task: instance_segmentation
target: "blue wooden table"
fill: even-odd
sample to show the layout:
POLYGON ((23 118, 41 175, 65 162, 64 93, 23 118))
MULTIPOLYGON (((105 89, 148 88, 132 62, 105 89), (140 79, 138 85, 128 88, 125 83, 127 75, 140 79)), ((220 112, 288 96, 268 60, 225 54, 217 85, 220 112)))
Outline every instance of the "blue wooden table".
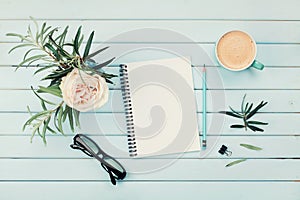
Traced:
MULTIPOLYGON (((30 0, 24 1, 0 0, 0 97, 0 199, 89 199, 93 198, 112 199, 184 199, 280 199, 291 200, 300 199, 300 136, 299 132, 300 112, 300 4, 298 0, 277 1, 265 0, 240 1, 236 0, 219 1, 215 0, 205 1, 131 1, 64 1, 58 0, 46 1, 30 0), (173 161, 160 169, 136 172, 128 166, 129 173, 125 180, 116 186, 112 186, 106 173, 97 162, 76 151, 69 148, 73 136, 70 132, 64 136, 59 135, 49 136, 47 147, 37 136, 30 144, 30 130, 21 131, 22 125, 29 116, 25 109, 28 104, 33 111, 40 111, 39 103, 30 90, 31 85, 37 86, 40 76, 33 77, 34 68, 21 69, 16 72, 12 65, 18 64, 24 53, 20 51, 10 55, 6 54, 12 46, 16 45, 19 41, 5 36, 7 32, 25 33, 27 27, 30 22, 29 15, 37 18, 38 22, 48 21, 53 26, 70 26, 70 33, 74 33, 79 25, 83 25, 83 30, 86 35, 95 29, 95 45, 107 42, 113 37, 125 32, 143 28, 167 29, 181 34, 191 39, 192 43, 179 43, 171 38, 166 41, 150 40, 138 42, 155 46, 164 43, 185 48, 195 44, 204 49, 212 61, 208 68, 207 84, 208 88, 208 96, 224 95, 224 103, 212 106, 212 98, 208 103, 208 127, 221 126, 211 121, 212 117, 219 116, 218 111, 227 109, 229 105, 238 107, 244 94, 247 93, 247 99, 257 104, 262 100, 270 102, 256 118, 268 122, 264 133, 253 133, 249 131, 229 129, 229 125, 236 121, 232 118, 223 118, 220 131, 209 131, 207 139, 214 142, 205 155, 187 154, 179 158, 172 156, 157 157, 140 160, 146 162, 173 161), (248 32, 254 37, 258 45, 257 59, 267 66, 263 71, 249 70, 237 73, 218 68, 214 55, 214 43, 221 34, 232 29, 240 29, 248 32), (216 153, 222 144, 226 144, 234 154, 229 159, 216 153), (240 147, 239 143, 247 143, 262 147, 262 151, 251 151, 240 147), (246 162, 225 169, 226 164, 239 158, 248 158, 246 162), (220 78, 222 87, 214 81, 220 78)), ((111 101, 118 102, 113 108, 110 102, 95 113, 86 113, 82 115, 82 131, 90 135, 104 147, 109 143, 123 152, 127 151, 125 131, 125 124, 117 123, 124 117, 120 92, 117 86, 111 86, 111 101), (101 131, 90 119, 91 115, 101 126, 101 131)), ((191 54, 192 58, 195 92, 198 105, 198 118, 201 123, 201 79, 197 72, 204 61, 191 54)), ((136 45, 136 41, 126 39, 113 43, 117 45, 136 45)), ((130 158, 116 154, 117 151, 110 151, 124 163, 130 163, 130 158)), ((138 59, 145 59, 150 53, 141 52, 138 59)), ((109 69, 116 72, 117 68, 113 67, 109 69)), ((133 61, 129 56, 126 61, 133 61)))

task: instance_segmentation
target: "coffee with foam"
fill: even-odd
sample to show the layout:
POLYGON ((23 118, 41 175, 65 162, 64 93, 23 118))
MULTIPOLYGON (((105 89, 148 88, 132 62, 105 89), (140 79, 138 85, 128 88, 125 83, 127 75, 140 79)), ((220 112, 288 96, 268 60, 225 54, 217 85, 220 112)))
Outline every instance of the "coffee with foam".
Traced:
POLYGON ((232 31, 223 35, 219 40, 216 47, 216 52, 219 62, 225 67, 232 70, 241 70, 246 68, 250 66, 253 62, 255 58, 256 54, 256 45, 251 36, 250 37, 247 33, 240 31, 232 31))

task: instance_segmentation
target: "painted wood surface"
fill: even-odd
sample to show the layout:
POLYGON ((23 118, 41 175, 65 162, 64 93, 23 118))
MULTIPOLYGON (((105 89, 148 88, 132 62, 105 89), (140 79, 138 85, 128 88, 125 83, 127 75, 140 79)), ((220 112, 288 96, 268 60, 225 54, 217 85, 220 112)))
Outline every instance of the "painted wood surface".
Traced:
MULTIPOLYGON (((80 2, 55 0, 49 1, 28 0, 24 1, 0 0, 0 126, 0 199, 79 199, 98 198, 107 199, 180 199, 184 198, 227 199, 282 199, 291 200, 300 199, 300 133, 299 129, 300 113, 300 16, 299 12, 300 0, 276 1, 240 1, 236 0, 220 1, 172 0, 162 1, 98 1, 80 2), (20 42, 14 38, 4 36, 9 32, 24 33, 30 21, 29 16, 35 17, 39 23, 45 21, 54 26, 70 26, 70 33, 74 33, 79 25, 83 25, 83 33, 87 34, 95 30, 95 46, 108 45, 121 49, 128 47, 134 49, 142 45, 154 48, 137 52, 120 58, 107 71, 115 73, 119 70, 115 65, 120 63, 166 57, 170 55, 156 49, 160 47, 176 50, 187 49, 186 53, 192 57, 194 85, 194 92, 197 103, 197 115, 201 127, 202 111, 201 99, 202 95, 201 66, 207 63, 208 109, 208 150, 200 153, 189 153, 182 155, 167 155, 135 160, 128 158, 123 109, 119 81, 115 79, 115 85, 110 85, 110 100, 104 107, 96 111, 81 114, 82 127, 76 131, 88 134, 100 144, 103 149, 120 160, 125 166, 129 173, 126 179, 115 187, 109 183, 109 177, 96 161, 86 157, 83 153, 72 150, 69 146, 72 142, 73 133, 65 126, 66 135, 49 135, 46 147, 37 135, 30 144, 30 130, 21 131, 22 125, 29 116, 26 109, 28 104, 34 113, 40 110, 39 102, 30 90, 30 86, 48 84, 39 82, 43 74, 33 76, 35 67, 21 68, 16 71, 16 67, 23 55, 23 51, 16 51, 8 56, 7 51, 20 42), (243 29, 254 37, 258 46, 257 59, 267 65, 263 71, 248 70, 236 73, 219 68, 214 55, 214 45, 220 34, 233 29, 243 29), (270 102, 254 118, 270 123, 263 133, 229 129, 229 125, 239 121, 223 115, 217 112, 227 110, 229 105, 239 109, 243 94, 247 94, 247 100, 256 104, 262 100, 270 102), (176 37, 163 38, 155 37, 144 37, 112 39, 123 33, 143 28, 164 29, 184 36, 188 39, 179 41, 176 37), (226 144, 234 154, 229 158, 220 155, 217 151, 222 144, 226 144), (240 146, 242 142, 262 147, 262 151, 251 151, 240 146), (248 160, 230 168, 224 166, 230 162, 242 158, 248 160), (201 47, 207 56, 206 61, 194 51, 195 47, 201 47)), ((108 57, 115 55, 111 49, 104 54, 108 57)))

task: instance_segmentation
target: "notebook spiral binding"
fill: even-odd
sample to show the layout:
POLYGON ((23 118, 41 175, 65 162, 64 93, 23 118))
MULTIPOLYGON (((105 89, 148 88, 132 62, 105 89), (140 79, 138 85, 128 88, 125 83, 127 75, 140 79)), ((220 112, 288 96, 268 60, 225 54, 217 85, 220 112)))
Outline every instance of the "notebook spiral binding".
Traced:
POLYGON ((120 65, 120 82, 121 86, 122 94, 125 110, 126 120, 128 140, 129 155, 132 157, 137 156, 137 149, 135 136, 134 123, 133 115, 132 110, 131 98, 129 85, 128 74, 127 65, 122 65, 124 64, 120 65))

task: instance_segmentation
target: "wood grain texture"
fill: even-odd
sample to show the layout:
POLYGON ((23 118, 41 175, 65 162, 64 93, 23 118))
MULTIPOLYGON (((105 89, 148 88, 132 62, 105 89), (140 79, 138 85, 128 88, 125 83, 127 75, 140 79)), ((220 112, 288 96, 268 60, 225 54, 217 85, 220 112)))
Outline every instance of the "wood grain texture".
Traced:
MULTIPOLYGON (((191 55, 193 65, 201 65, 206 64, 208 65, 219 66, 215 58, 214 50, 215 44, 193 44, 171 43, 137 43, 113 44, 109 43, 101 44, 99 43, 94 45, 98 48, 96 49, 106 46, 110 46, 103 56, 106 60, 115 56, 117 57, 116 64, 130 62, 153 59, 158 59, 174 57, 173 51, 180 56, 191 55), (199 57, 199 52, 207 55, 199 57), (132 50, 131 54, 127 52, 128 49, 132 50)), ((298 58, 298 53, 300 50, 300 44, 257 44, 258 49, 257 60, 258 60, 267 66, 276 67, 291 67, 300 66, 300 62, 298 58)), ((0 55, 0 65, 15 65, 19 64, 23 57, 24 51, 19 50, 10 55, 5 54, 18 43, 0 43, 0 52, 5 52, 0 55)))
MULTIPOLYGON (((208 147, 206 151, 186 153, 187 154, 174 154, 152 157, 154 159, 160 159, 165 158, 169 159, 184 158, 192 158, 197 159, 201 158, 214 159, 225 159, 229 157, 219 155, 218 151, 223 144, 227 145, 234 154, 229 159, 248 158, 252 159, 273 158, 273 159, 280 158, 300 158, 298 153, 300 149, 299 144, 300 136, 264 136, 253 134, 251 136, 247 135, 243 136, 208 136, 208 147), (254 151, 240 146, 241 143, 251 144, 262 148, 264 150, 258 151, 254 151)), ((40 137, 36 136, 31 144, 29 136, 1 136, 0 145, 4 148, 11 148, 10 152, 5 152, 7 151, 0 152, 0 158, 29 158, 33 159, 62 158, 87 158, 86 155, 78 151, 75 151, 68 146, 73 143, 72 142, 73 135, 65 136, 49 136, 47 140, 47 146, 44 145, 40 137), (13 144, 9 143, 14 140, 13 144)), ((113 136, 91 136, 101 147, 106 152, 115 157, 122 158, 129 158, 126 134, 113 136)))
POLYGON ((194 0, 190 1, 178 0, 176 2, 169 0, 162 2, 158 0, 147 2, 132 1, 130 5, 126 2, 120 2, 115 0, 99 4, 97 0, 89 1, 90 3, 82 2, 73 7, 70 7, 70 1, 65 1, 55 0, 50 3, 42 3, 37 0, 31 0, 26 2, 20 2, 8 1, 2 5, 1 19, 27 19, 30 12, 34 8, 31 6, 35 4, 34 9, 36 18, 49 19, 134 19, 181 19, 185 20, 200 19, 216 19, 229 20, 233 19, 246 20, 299 20, 297 7, 299 7, 299 1, 295 0, 289 0, 285 2, 261 1, 257 0, 247 1, 230 0, 225 2, 213 1, 198 1, 194 0), (11 11, 19 7, 17 15, 11 13, 11 11), (202 12, 198 12, 200 8, 202 12), (155 8, 155 10, 148 8, 155 8), (69 9, 63 9, 67 7, 69 9))
MULTIPOLYGON (((70 199, 165 199, 202 198, 215 200, 220 199, 249 199, 299 200, 300 148, 299 116, 300 108, 300 61, 299 57, 300 47, 300 1, 294 0, 281 1, 237 0, 219 1, 215 0, 137 1, 83 1, 59 0, 45 1, 31 0, 23 1, 1 0, 0 15, 0 187, 0 199, 70 199), (22 60, 23 52, 19 50, 8 56, 7 51, 20 42, 14 38, 4 36, 9 32, 24 33, 30 21, 29 16, 35 17, 40 24, 45 21, 54 26, 70 26, 69 40, 73 37, 78 26, 83 25, 83 33, 87 36, 92 30, 96 30, 94 48, 108 45, 112 47, 103 54, 103 59, 117 56, 117 60, 112 64, 170 57, 173 51, 179 55, 191 55, 193 67, 194 91, 197 102, 197 115, 201 131, 202 108, 201 103, 202 94, 201 65, 207 64, 208 108, 208 149, 199 153, 190 153, 179 156, 168 155, 136 160, 128 158, 123 107, 121 97, 119 81, 115 79, 115 85, 110 85, 110 101, 98 111, 81 114, 82 128, 76 131, 86 133, 98 142, 103 149, 119 159, 126 167, 129 173, 125 180, 114 187, 109 182, 109 177, 96 160, 88 158, 82 153, 69 148, 74 134, 66 127, 67 136, 57 135, 49 135, 46 147, 38 136, 30 143, 30 130, 21 131, 22 124, 29 116, 25 109, 28 104, 34 112, 40 110, 39 102, 30 90, 31 85, 36 88, 42 75, 32 76, 34 67, 22 68, 15 72, 15 66, 22 60), (257 59, 266 65, 265 71, 247 70, 239 73, 235 73, 219 68, 214 55, 214 44, 222 33, 234 29, 239 29, 249 32, 255 39, 258 45, 257 59), (229 105, 239 108, 242 97, 246 92, 248 101, 258 103, 262 100, 270 102, 254 119, 269 122, 264 133, 254 133, 247 131, 230 129, 229 126, 238 120, 216 113, 221 110, 227 110, 229 105), (176 37, 139 37, 129 37, 111 38, 142 28, 163 29, 185 36, 186 40, 180 40, 176 37), (223 143, 234 153, 230 158, 220 155, 217 151, 223 143), (252 151, 239 146, 242 142, 262 147, 263 151, 252 151), (247 157, 247 161, 228 168, 224 167, 228 162, 247 157), (135 51, 122 55, 127 48, 135 51)), ((118 67, 108 67, 108 72, 117 73, 118 67)))
POLYGON ((80 200, 89 198, 90 199, 100 199, 113 200, 129 196, 137 199, 144 200, 151 198, 163 199, 170 198, 176 200, 187 198, 192 199, 201 192, 201 196, 208 197, 212 200, 227 199, 236 199, 251 200, 258 197, 257 192, 245 192, 248 191, 261 191, 259 197, 263 199, 280 199, 293 200, 298 199, 299 183, 289 182, 226 182, 226 184, 219 182, 189 182, 185 181, 181 182, 130 182, 118 183, 118 187, 114 187, 106 181, 84 182, 50 182, 42 181, 40 182, 4 182, 0 183, 0 190, 4 199, 18 199, 22 198, 27 199, 33 199, 37 196, 43 196, 43 200, 51 200, 58 197, 57 192, 58 188, 60 188, 59 196, 67 199, 80 200), (80 190, 80 192, 73 192, 76 190, 80 190))
MULTIPOLYGON (((299 96, 300 90, 250 90, 246 91, 242 90, 209 90, 207 93, 208 98, 207 107, 208 112, 217 112, 225 110, 229 110, 229 105, 238 110, 240 106, 243 97, 246 93, 247 95, 246 101, 253 102, 256 106, 262 101, 270 102, 260 111, 263 112, 272 113, 276 112, 283 113, 296 113, 300 112, 299 96)), ((40 103, 31 90, 0 90, 0 96, 5 97, 0 100, 0 110, 3 112, 27 112, 27 106, 29 106, 33 112, 41 111, 40 103), (22 98, 22 102, 18 101, 22 98)), ((104 106, 94 112, 124 112, 124 108, 120 90, 111 90, 108 102, 104 106)), ((195 90, 194 93, 196 98, 197 110, 196 112, 202 112, 202 107, 201 101, 202 95, 202 90, 195 90)), ((45 95, 44 97, 55 102, 59 103, 58 99, 49 95, 45 95)))
MULTIPOLYGON (((225 116, 223 114, 213 113, 209 113, 207 116, 207 121, 209 129, 208 134, 213 136, 223 134, 221 135, 240 136, 272 136, 276 135, 280 136, 295 135, 300 135, 299 126, 300 115, 297 113, 260 113, 255 116, 254 120, 263 121, 270 124, 267 126, 260 126, 264 129, 264 133, 255 133, 251 131, 246 131, 243 129, 231 129, 230 125, 234 123, 240 123, 240 120, 225 116), (221 126, 217 125, 221 124, 221 126), (288 126, 284 125, 288 124, 288 126)), ((81 123, 81 128, 76 131, 84 133, 90 135, 124 135, 126 132, 125 113, 82 113, 80 117, 81 123)), ((0 130, 0 135, 9 136, 21 136, 25 134, 28 135, 31 133, 31 129, 26 129, 23 133, 22 126, 29 117, 30 115, 24 112, 20 112, 10 113, 4 112, 0 114, 0 119, 2 127, 0 130)), ((71 131, 67 124, 63 125, 66 135, 74 135, 71 131)), ((202 124, 202 113, 197 113, 199 127, 201 130, 202 124)))
MULTIPOLYGON (((217 20, 188 20, 188 24, 186 20, 149 20, 145 21, 136 19, 132 20, 79 20, 47 20, 47 24, 48 24, 54 27, 59 27, 63 28, 69 25, 69 33, 67 37, 68 42, 73 39, 79 25, 82 25, 82 33, 86 36, 93 30, 95 31, 94 41, 98 43, 107 42, 112 38, 123 33, 137 29, 153 28, 160 29, 167 29, 184 35, 196 43, 215 43, 217 39, 221 34, 233 29, 240 29, 245 31, 252 35, 258 44, 265 43, 279 43, 283 44, 288 43, 299 43, 300 21, 287 21, 283 23, 280 21, 251 21, 237 20, 233 21, 217 20), (281 34, 273 34, 277 32, 281 34)), ((19 42, 19 40, 13 37, 6 37, 5 34, 9 32, 24 33, 30 23, 33 30, 34 25, 32 21, 29 19, 16 21, 8 20, 2 20, 0 26, 0 42, 19 42)), ((153 42, 166 42, 159 39, 160 38, 144 38, 144 42, 149 42, 150 39, 153 42)), ((119 40, 120 43, 125 42, 137 42, 136 39, 128 38, 124 38, 123 40, 119 40)), ((179 42, 175 38, 171 37, 167 41, 176 43, 179 42)), ((45 20, 37 20, 38 24, 41 25, 45 20)), ((84 37, 84 42, 86 42, 88 38, 84 37)))
MULTIPOLYGON (((224 89, 227 90, 238 89, 243 90, 254 89, 269 90, 267 89, 276 90, 300 90, 300 84, 298 84, 300 75, 300 68, 287 68, 283 67, 277 68, 266 68, 263 72, 252 69, 238 73, 234 72, 218 67, 207 67, 207 88, 210 90, 220 90, 224 89), (284 79, 283 76, 288 77, 288 80, 284 79), (284 75, 282 74, 282 70, 284 70, 284 75)), ((6 75, 0 78, 0 90, 28 90, 32 86, 36 89, 38 85, 43 85, 45 86, 50 83, 46 81, 40 82, 40 80, 48 73, 44 72, 40 74, 33 75, 37 67, 27 67, 29 68, 22 67, 17 69, 11 66, 9 67, 0 67, 0 74, 6 75), (14 76, 14 79, 10 78, 14 76)), ((192 67, 193 77, 194 89, 198 90, 202 90, 202 67, 192 67)), ((109 89, 120 89, 120 79, 117 77, 113 79, 114 84, 109 84, 109 89)), ((111 66, 103 69, 109 73, 119 75, 119 67, 111 66)))
MULTIPOLYGON (((235 166, 228 168, 224 166, 233 160, 225 159, 214 159, 210 160, 206 159, 166 159, 118 159, 126 168, 129 173, 125 180, 132 181, 206 181, 204 180, 217 181, 223 180, 232 181, 295 181, 299 180, 299 160, 293 160, 285 159, 281 160, 259 159, 248 160, 235 166), (151 165, 151 169, 146 167, 151 165), (254 171, 253 168, 260 169, 254 171), (187 173, 178 173, 183 171, 187 173), (213 172, 210 168, 214 168, 213 172), (143 169, 140 168, 142 165, 143 169)), ((31 181, 64 181, 108 181, 108 174, 96 160, 88 159, 24 159, 20 160, 16 159, 0 159, 1 179, 8 181, 22 181, 26 180, 31 181), (11 175, 10 171, 16 172, 11 175), (51 171, 50 174, 46 172, 51 171)))

